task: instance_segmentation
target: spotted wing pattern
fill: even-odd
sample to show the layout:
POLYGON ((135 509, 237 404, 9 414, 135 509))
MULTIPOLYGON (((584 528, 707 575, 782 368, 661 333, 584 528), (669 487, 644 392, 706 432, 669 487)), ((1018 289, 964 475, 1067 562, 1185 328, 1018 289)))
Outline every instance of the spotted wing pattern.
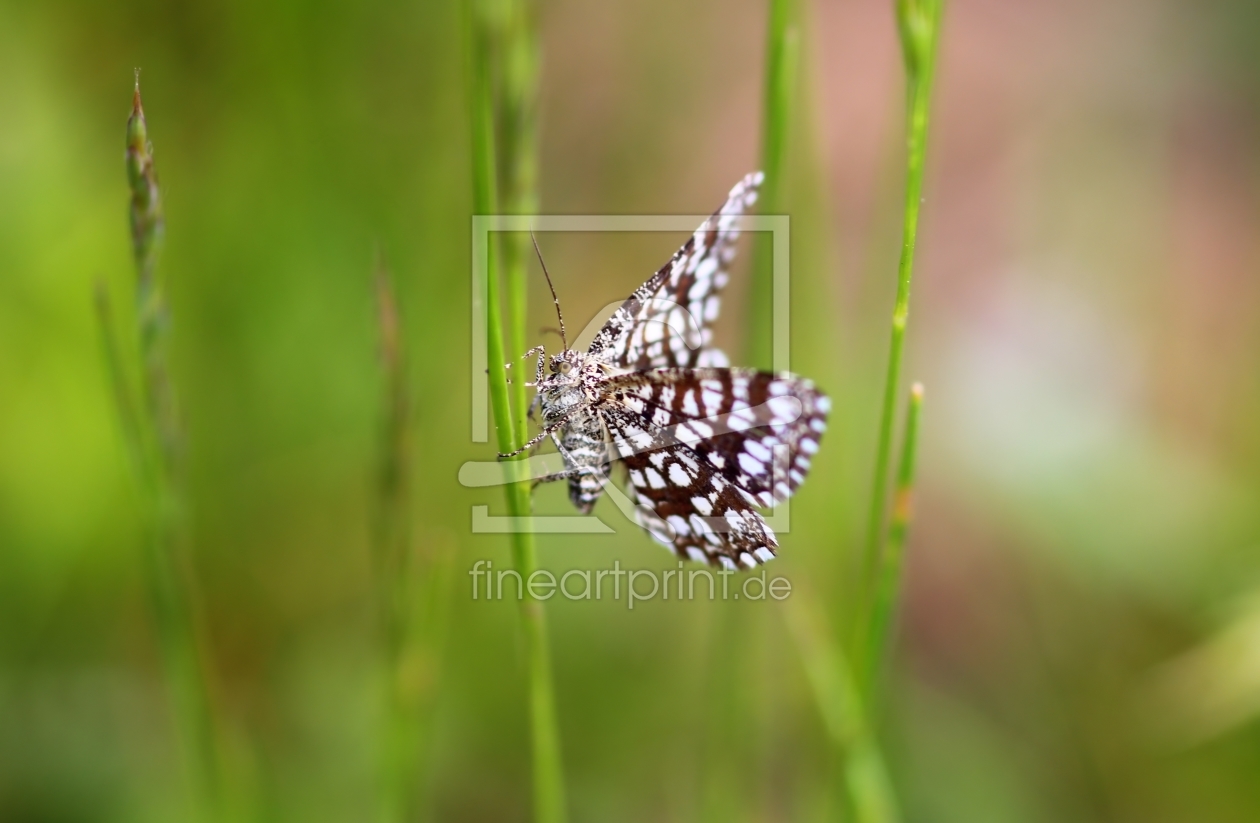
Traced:
POLYGON ((670 367, 725 366, 729 362, 724 353, 711 347, 711 324, 717 318, 720 306, 719 292, 729 279, 728 268, 735 255, 735 244, 739 235, 738 218, 756 202, 758 188, 764 178, 760 171, 744 177, 730 192, 726 203, 711 217, 702 224, 666 265, 635 291, 609 319, 595 338, 589 350, 613 365, 637 371, 670 367))
POLYGON ((637 500, 640 525, 680 555, 734 569, 739 564, 749 568, 773 558, 777 544, 774 533, 755 508, 769 506, 790 496, 804 479, 825 427, 830 402, 807 380, 786 373, 772 374, 746 369, 701 368, 693 369, 676 368, 626 374, 610 379, 603 414, 616 451, 624 463, 637 500))

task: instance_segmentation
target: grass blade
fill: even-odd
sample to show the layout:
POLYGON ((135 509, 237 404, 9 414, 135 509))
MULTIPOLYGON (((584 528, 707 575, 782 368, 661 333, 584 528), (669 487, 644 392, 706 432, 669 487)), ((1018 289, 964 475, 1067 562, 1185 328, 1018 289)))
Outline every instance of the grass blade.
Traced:
POLYGON ((829 636, 817 598, 805 585, 797 584, 791 597, 784 601, 784 617, 803 662, 810 685, 829 737, 836 750, 841 766, 837 783, 844 789, 849 814, 846 818, 861 823, 895 823, 899 818, 896 800, 883 758, 869 722, 854 673, 841 645, 829 636))
MULTIPOLYGON (((181 432, 169 370, 168 342, 169 316, 163 288, 157 273, 158 256, 164 232, 164 217, 137 74, 132 111, 127 124, 126 165, 131 196, 130 217, 136 276, 136 302, 142 394, 141 412, 135 414, 121 380, 116 380, 116 398, 124 427, 130 429, 149 501, 150 524, 147 585, 150 591, 168 686, 171 693, 185 767, 191 782, 198 816, 208 813, 213 819, 222 815, 220 731, 209 696, 206 647, 197 614, 184 523, 184 504, 181 473, 181 432)), ((101 301, 102 325, 109 326, 108 307, 101 301)), ((116 353, 108 356, 121 363, 116 353)))
POLYGON ((107 286, 103 280, 97 280, 94 301, 103 354, 115 411, 118 416, 125 447, 137 477, 147 488, 151 481, 147 476, 148 469, 144 456, 144 444, 141 423, 123 362, 116 324, 107 286))
MULTIPOLYGON (((563 823, 567 816, 563 774, 544 604, 528 595, 520 602, 527 660, 532 751, 534 819, 540 823, 563 823)), ((472 126, 475 213, 485 215, 498 214, 498 160, 495 141, 494 26, 484 2, 471 0, 472 126)), ((512 414, 510 391, 505 364, 503 321, 500 305, 498 244, 492 231, 485 294, 489 386, 499 452, 512 452, 525 440, 523 427, 512 414)), ((536 551, 533 533, 522 531, 511 534, 513 561, 516 569, 526 581, 536 568, 536 551)), ((513 328, 525 329, 524 265, 508 272, 510 294, 517 296, 510 304, 513 328)), ((517 518, 529 515, 531 502, 529 482, 525 481, 505 485, 509 514, 517 518)), ((506 461, 509 471, 521 463, 518 459, 506 461)), ((524 397, 522 385, 517 390, 524 397)))
MULTIPOLYGON (((761 148, 761 168, 765 176, 759 199, 759 214, 779 214, 783 210, 782 194, 787 148, 798 90, 800 49, 799 10, 795 0, 770 0, 767 33, 763 95, 761 148)), ((749 325, 746 340, 746 352, 750 366, 772 368, 773 266, 773 236, 768 232, 757 232, 754 237, 754 250, 749 302, 749 325)))
POLYGON ((437 683, 445 630, 451 568, 449 546, 442 540, 432 540, 419 568, 413 560, 411 522, 412 461, 411 388, 409 383, 393 280, 383 262, 378 262, 376 280, 380 359, 384 379, 382 444, 377 486, 377 514, 373 540, 377 571, 377 596, 383 647, 384 706, 381 734, 382 820, 388 823, 416 820, 422 813, 420 766, 427 734, 427 723, 437 683))
POLYGON ((920 416, 924 394, 923 385, 916 383, 911 389, 904 427, 902 454, 898 472, 887 538, 877 583, 866 649, 864 674, 869 703, 874 704, 875 688, 889 648, 891 629, 900 595, 904 553, 913 511, 914 476, 920 416))
MULTIPOLYGON (((764 652, 764 633, 749 630, 754 617, 737 603, 723 603, 713 610, 708 679, 714 698, 707 703, 703 759, 702 819, 708 821, 731 821, 756 816, 748 809, 756 804, 756 787, 750 787, 744 775, 755 748, 750 742, 750 706, 758 701, 748 693, 752 687, 746 674, 764 652)), ((775 214, 781 210, 780 194, 796 91, 799 51, 798 10, 795 0, 769 0, 765 52, 760 169, 764 174, 757 209, 760 214, 775 214)), ((773 234, 758 231, 754 234, 744 362, 769 370, 773 365, 773 234)))
MULTIPOLYGON (((501 59, 504 178, 504 204, 506 213, 528 215, 537 213, 539 205, 537 193, 537 91, 539 54, 530 5, 523 0, 506 0, 503 43, 501 59)), ((502 247, 509 319, 508 338, 509 350, 515 358, 528 348, 526 340, 527 294, 526 281, 531 244, 526 233, 514 232, 505 234, 502 247)), ((521 371, 511 383, 515 434, 518 443, 527 440, 527 401, 525 384, 528 372, 521 371)))
POLYGON ((880 575, 889 469, 891 461, 893 423, 896 411, 908 316, 921 200, 931 92, 935 71, 935 59, 940 20, 941 0, 897 0, 897 16, 907 82, 906 138, 907 142, 903 235, 898 272, 897 290, 892 318, 888 364, 885 379, 865 550, 863 555, 862 576, 872 597, 880 575))

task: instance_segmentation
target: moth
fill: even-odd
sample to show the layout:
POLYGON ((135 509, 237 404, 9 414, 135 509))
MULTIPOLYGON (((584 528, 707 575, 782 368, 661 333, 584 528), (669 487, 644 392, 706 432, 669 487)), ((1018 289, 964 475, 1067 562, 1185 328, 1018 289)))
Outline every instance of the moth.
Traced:
POLYGON ((630 295, 606 322, 585 352, 569 348, 558 298, 543 264, 559 320, 563 351, 549 356, 541 345, 524 354, 537 359, 534 404, 541 413, 542 430, 519 450, 499 457, 513 457, 551 438, 563 459, 563 470, 536 482, 567 480, 571 502, 583 513, 590 513, 603 493, 615 462, 623 465, 639 525, 681 557, 729 568, 752 568, 775 557, 777 538, 759 511, 791 496, 805 479, 825 428, 831 401, 809 380, 789 373, 730 367, 726 355, 710 343, 739 233, 738 218, 754 204, 764 175, 755 171, 735 185, 722 207, 700 226, 666 264, 630 295))

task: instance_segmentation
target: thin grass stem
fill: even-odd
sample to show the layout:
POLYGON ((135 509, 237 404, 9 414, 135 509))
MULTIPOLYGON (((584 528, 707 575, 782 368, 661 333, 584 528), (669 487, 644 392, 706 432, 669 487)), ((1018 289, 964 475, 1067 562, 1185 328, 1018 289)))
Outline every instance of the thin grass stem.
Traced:
POLYGON ((898 805, 882 754, 867 715, 855 674, 842 645, 830 636, 817 598, 807 586, 797 583, 791 597, 784 601, 783 615, 803 662, 810 685, 829 737, 836 750, 840 765, 837 783, 843 789, 848 812, 845 818, 860 823, 895 823, 899 818, 898 805))
POLYGON ((934 76, 942 0, 898 0, 896 8, 906 76, 906 170, 903 232, 895 302, 892 318, 888 364, 885 378, 869 516, 862 567, 862 577, 872 600, 880 575, 888 481, 892 450, 892 440, 909 312, 909 303, 915 256, 929 118, 930 99, 934 76))
POLYGON ((131 196, 130 215, 133 253, 136 270, 136 308, 142 403, 133 404, 126 388, 107 303, 99 294, 98 305, 114 380, 117 409, 138 464, 148 499, 149 525, 147 576, 168 687, 171 693, 185 767, 191 781, 197 816, 221 817, 222 805, 220 731, 210 698, 206 645, 198 618, 187 546, 181 464, 182 436, 169 369, 168 339, 169 317, 164 290, 156 270, 164 230, 162 205, 141 98, 138 73, 127 128, 126 165, 131 196))
MULTIPOLYGON (((539 64, 538 46, 531 5, 525 0, 505 0, 501 56, 499 61, 502 79, 502 92, 504 205, 508 214, 535 215, 539 206, 537 191, 537 104, 539 64)), ((513 232, 505 235, 502 248, 510 325, 508 335, 511 356, 516 357, 527 349, 527 274, 531 245, 525 232, 513 232)), ((527 372, 521 371, 511 382, 515 432, 518 443, 527 440, 527 372)))
POLYGON ((95 287, 94 302, 101 339, 102 352, 110 385, 111 394, 119 420, 123 438, 133 470, 146 488, 150 488, 152 481, 147 475, 148 467, 144 453, 145 449, 141 423, 127 378, 112 306, 105 280, 98 280, 95 287))
POLYGON ((867 703, 873 706, 876 701, 876 686, 886 659, 891 639, 891 629, 900 597, 905 548, 913 513, 914 478, 920 417, 924 394, 923 385, 916 382, 911 388, 902 438, 902 453, 897 475, 886 544, 876 589, 869 635, 866 639, 864 672, 867 703))
MULTIPOLYGON (((534 819, 540 823, 563 823, 567 816, 563 775, 548 638, 543 604, 527 592, 521 604, 527 662, 532 753, 534 819)), ((494 27, 484 3, 471 0, 472 140, 475 214, 498 214, 498 161, 495 138, 494 27)), ((515 424, 505 362, 503 324, 499 292, 499 258, 496 236, 492 231, 485 294, 489 387, 499 450, 504 453, 515 451, 525 440, 523 427, 515 424)), ((519 530, 511 535, 513 563, 524 580, 537 569, 534 534, 519 530)), ((523 264, 510 274, 509 291, 519 297, 509 303, 513 328, 525 329, 526 316, 523 264)), ((509 514, 519 518, 530 513, 530 486, 527 480, 505 485, 509 514)), ((526 455, 503 463, 513 479, 526 455)))
MULTIPOLYGON (((760 633, 750 631, 750 615, 736 603, 724 603, 714 610, 707 669, 712 699, 707 702, 704 738, 701 819, 707 821, 731 821, 747 815, 753 793, 741 774, 746 772, 749 757, 755 757, 748 742, 748 679, 745 671, 761 652, 760 633)), ((761 214, 774 214, 781 210, 782 179, 796 93, 799 50, 798 9, 795 0, 769 0, 763 85, 760 170, 764 173, 757 209, 761 214)), ((773 365, 773 234, 757 231, 753 236, 750 292, 744 348, 744 362, 769 370, 773 365)))
MULTIPOLYGON (((783 208, 782 193, 790 126, 793 121, 798 91, 800 50, 799 10, 796 0, 769 0, 763 95, 761 146, 761 171, 766 175, 761 188, 759 210, 760 214, 778 214, 783 208)), ((748 311, 749 323, 746 345, 747 363, 762 368, 772 368, 773 268, 773 235, 768 232, 757 232, 754 238, 753 270, 748 311)))
POLYGON ((383 260, 378 258, 375 280, 380 364, 384 383, 382 437, 377 485, 378 512, 373 544, 382 591, 379 599, 388 655, 391 662, 396 660, 400 647, 402 629, 405 624, 403 613, 408 593, 405 588, 408 580, 410 534, 409 499, 411 488, 411 405, 396 297, 392 277, 383 260))
POLYGON ((407 548, 410 541, 407 500, 410 483, 409 403, 396 300, 392 280, 383 260, 378 259, 375 279, 380 363, 384 380, 382 441, 377 482, 377 509, 373 546, 376 571, 378 618, 383 640, 385 703, 381 727, 382 819, 385 823, 409 819, 407 789, 410 769, 408 743, 400 734, 405 712, 397 687, 399 666, 406 623, 405 611, 408 600, 407 571, 407 548))
POLYGON ((754 802, 745 767, 751 754, 748 750, 747 732, 750 721, 744 696, 749 686, 746 669, 748 660, 757 650, 750 645, 759 635, 750 631, 748 610, 736 602, 713 603, 706 669, 706 708, 701 751, 702 760, 700 820, 706 823, 729 823, 749 818, 748 809, 754 802))
MULTIPOLYGON (((808 588, 799 588, 784 606, 790 634, 801 658, 840 765, 837 787, 842 789, 848 810, 846 818, 862 823, 894 823, 898 818, 896 801, 879 746, 866 717, 858 681, 842 646, 829 637, 818 603, 808 588)), ((782 211, 787 148, 798 95, 800 51, 800 11, 795 0, 770 0, 764 87, 762 133, 762 168, 765 173, 760 212, 774 214, 782 211)), ((772 313, 772 236, 761 232, 757 237, 754 280, 751 292, 749 354, 754 365, 765 368, 773 365, 772 313)))
POLYGON ((412 481, 412 402, 393 278, 380 258, 375 279, 380 362, 384 381, 382 439, 377 486, 377 510, 373 541, 377 575, 377 598, 383 649, 383 703, 380 759, 382 788, 381 819, 386 823, 416 820, 422 816, 420 763, 426 740, 426 720, 436 686, 443 635, 449 566, 445 542, 432 540, 420 569, 412 558, 411 503, 412 481))

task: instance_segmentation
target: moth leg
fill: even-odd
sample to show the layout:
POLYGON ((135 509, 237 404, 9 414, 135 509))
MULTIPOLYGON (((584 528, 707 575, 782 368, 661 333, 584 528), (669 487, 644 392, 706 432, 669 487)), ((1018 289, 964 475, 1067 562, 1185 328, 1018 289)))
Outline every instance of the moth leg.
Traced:
MULTIPOLYGON (((560 440, 555 430, 550 427, 541 434, 545 435, 550 434, 551 439, 556 443, 558 449, 563 455, 563 450, 560 446, 560 440)), ((534 445, 529 447, 531 458, 538 449, 545 438, 537 438, 536 436, 534 445)))
MULTIPOLYGON (((577 476, 579 470, 574 468, 566 468, 564 470, 540 477, 535 479, 531 489, 537 487, 540 483, 552 482, 560 480, 567 480, 577 476)), ((569 460, 560 438, 557 433, 551 432, 551 437, 562 457, 565 458, 566 465, 569 465, 569 460)))
MULTIPOLYGON (((543 376, 543 369, 542 362, 545 356, 545 350, 543 346, 538 346, 530 349, 522 355, 522 359, 527 359, 535 356, 539 356, 539 363, 536 372, 536 380, 541 380, 543 376)), ((509 371, 508 382, 511 383, 510 372, 513 364, 511 361, 505 364, 505 369, 509 371)), ((535 383, 528 383, 524 384, 529 388, 537 384, 535 383)))
MULTIPOLYGON (((537 355, 536 374, 534 383, 526 383, 526 387, 536 387, 540 385, 544 378, 544 364, 546 356, 545 350, 543 346, 538 346, 529 350, 525 355, 523 360, 533 355, 537 355)), ((535 409, 540 405, 542 397, 541 394, 536 394, 534 398, 532 399, 527 411, 527 418, 532 421, 534 418, 535 409)))
POLYGON ((542 346, 537 346, 530 349, 522 355, 521 359, 525 360, 531 357, 537 356, 538 360, 534 382, 524 384, 528 387, 533 387, 543 380, 544 374, 544 370, 543 363, 545 359, 545 348, 542 346))
POLYGON ((547 437, 552 435, 560 428, 568 422, 569 414, 551 424, 536 436, 532 438, 519 448, 509 453, 498 453, 498 457, 502 459, 513 457, 533 448, 547 437))

